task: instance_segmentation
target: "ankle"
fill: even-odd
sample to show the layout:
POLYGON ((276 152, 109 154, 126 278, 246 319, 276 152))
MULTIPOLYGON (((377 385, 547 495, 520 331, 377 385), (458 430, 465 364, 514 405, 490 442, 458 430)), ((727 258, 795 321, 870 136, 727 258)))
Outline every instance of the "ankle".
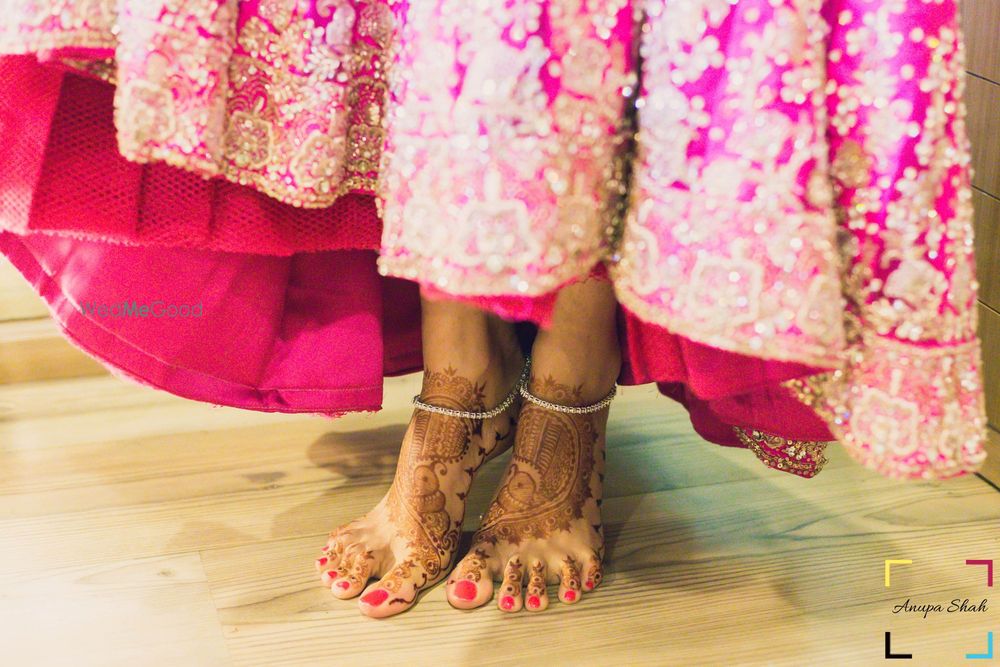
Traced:
POLYGON ((490 338, 491 338, 490 349, 491 353, 490 370, 494 371, 499 379, 501 397, 514 388, 519 380, 525 365, 526 359, 516 335, 513 325, 497 318, 491 327, 490 338))
POLYGON ((544 400, 561 405, 572 406, 590 405, 606 397, 616 384, 621 368, 621 354, 617 347, 609 349, 607 353, 593 355, 586 357, 561 350, 542 349, 536 344, 532 357, 532 369, 528 389, 533 394, 544 400))
POLYGON ((452 349, 448 355, 436 355, 434 361, 425 364, 421 395, 433 402, 433 397, 446 397, 448 403, 459 402, 462 410, 475 411, 489 410, 502 401, 511 391, 516 389, 525 361, 515 338, 505 339, 503 335, 488 331, 481 344, 452 349))

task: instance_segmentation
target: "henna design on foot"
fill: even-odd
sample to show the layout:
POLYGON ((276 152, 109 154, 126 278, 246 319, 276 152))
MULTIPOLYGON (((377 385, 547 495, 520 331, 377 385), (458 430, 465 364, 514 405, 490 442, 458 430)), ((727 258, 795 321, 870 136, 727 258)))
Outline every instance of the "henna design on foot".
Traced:
MULTIPOLYGON (((525 561, 531 563, 522 606, 533 612, 547 608, 546 583, 559 584, 559 600, 571 604, 579 601, 582 595, 595 589, 601 579, 601 562, 604 548, 600 509, 605 462, 604 445, 608 408, 586 413, 566 413, 526 401, 519 414, 511 461, 476 534, 469 554, 458 564, 447 594, 453 605, 468 608, 458 589, 460 578, 474 575, 478 583, 480 575, 502 581, 497 604, 504 611, 520 610, 525 561)), ((562 385, 549 376, 540 382, 532 378, 536 386, 531 392, 557 405, 583 405, 581 387, 562 385)), ((472 590, 479 605, 487 599, 485 583, 472 590)))
MULTIPOLYGON (((411 607, 419 592, 445 575, 458 547, 467 494, 475 474, 487 456, 507 443, 497 439, 498 434, 513 434, 518 400, 508 410, 499 416, 485 420, 451 416, 419 409, 415 410, 405 436, 393 482, 385 497, 369 514, 332 532, 322 555, 326 560, 316 566, 329 571, 339 568, 343 578, 334 584, 334 592, 339 598, 359 595, 371 574, 384 575, 360 600, 362 614, 385 617, 411 607), (346 550, 364 548, 363 557, 357 552, 345 556, 346 550), (350 583, 339 593, 336 587, 342 581, 350 583)), ((452 368, 425 373, 421 400, 432 405, 466 411, 485 411, 486 384, 462 377, 452 368)))
MULTIPOLYGON (((594 468, 595 445, 600 437, 592 416, 587 414, 578 415, 552 412, 533 403, 526 403, 520 414, 513 456, 500 488, 487 512, 476 536, 478 540, 495 544, 501 541, 516 545, 530 538, 546 538, 554 532, 568 530, 572 521, 582 517, 584 502, 593 495, 589 484, 594 468)), ((558 394, 579 396, 579 390, 560 386, 558 394)))
POLYGON ((473 549, 469 554, 456 569, 452 579, 465 579, 476 582, 480 581, 482 574, 487 568, 487 560, 488 556, 484 550, 480 549, 473 549))

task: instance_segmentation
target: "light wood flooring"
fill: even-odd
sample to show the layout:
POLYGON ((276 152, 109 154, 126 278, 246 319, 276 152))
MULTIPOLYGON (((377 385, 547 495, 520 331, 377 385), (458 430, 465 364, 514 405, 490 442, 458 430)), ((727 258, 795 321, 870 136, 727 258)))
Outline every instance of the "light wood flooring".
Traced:
MULTIPOLYGON (((1000 643, 1000 597, 985 585, 985 567, 965 565, 965 559, 1000 559, 1000 493, 976 475, 941 483, 896 483, 864 470, 836 448, 826 469, 812 481, 767 469, 748 452, 709 445, 693 434, 684 411, 650 387, 626 388, 613 407, 610 427, 605 522, 609 543, 608 577, 602 587, 571 609, 555 602, 546 613, 507 615, 492 606, 465 613, 450 608, 438 584, 410 612, 382 622, 360 617, 353 602, 336 601, 319 583, 312 564, 329 530, 369 509, 387 488, 417 381, 416 375, 388 380, 384 411, 330 420, 314 417, 265 414, 199 404, 102 376, 0 385, 0 664, 7 666, 432 665, 884 665, 884 632, 891 631, 894 651, 913 654, 907 665, 993 664, 964 655, 986 652, 988 631, 1000 643), (915 604, 947 604, 953 599, 988 600, 988 612, 895 615, 891 609, 908 598, 915 604), (913 560, 892 569, 891 589, 884 585, 884 559, 913 560)), ((507 458, 489 463, 473 492, 466 528, 472 531, 507 458)))

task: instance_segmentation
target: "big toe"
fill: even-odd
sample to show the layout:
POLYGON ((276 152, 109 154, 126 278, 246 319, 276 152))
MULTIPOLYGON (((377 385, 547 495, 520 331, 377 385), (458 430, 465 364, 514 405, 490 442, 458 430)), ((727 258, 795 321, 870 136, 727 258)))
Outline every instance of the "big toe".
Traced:
POLYGON ((488 558, 480 552, 467 555, 454 570, 446 587, 446 597, 452 606, 461 609, 470 609, 481 606, 491 599, 493 592, 493 582, 489 567, 488 558))
POLYGON ((429 580, 427 574, 411 560, 405 560, 397 565, 379 581, 368 589, 359 600, 359 607, 362 614, 374 618, 383 618, 403 612, 413 606, 419 591, 435 582, 429 580))

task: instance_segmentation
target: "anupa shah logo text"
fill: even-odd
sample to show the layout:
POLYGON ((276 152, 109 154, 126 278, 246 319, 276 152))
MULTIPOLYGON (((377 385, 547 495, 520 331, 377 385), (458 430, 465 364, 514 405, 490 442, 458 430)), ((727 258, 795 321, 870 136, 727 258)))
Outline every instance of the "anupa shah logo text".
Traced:
MULTIPOLYGON (((978 602, 973 602, 968 598, 954 598, 947 605, 940 603, 915 603, 908 597, 904 602, 894 605, 892 609, 893 614, 922 614, 925 619, 931 614, 948 613, 957 613, 970 616, 987 612, 989 608, 987 599, 983 598, 978 602)), ((900 650, 909 643, 907 637, 893 638, 893 632, 886 630, 884 634, 884 656, 886 660, 913 660, 914 654, 910 652, 900 650)), ((966 559, 964 565, 984 568, 985 577, 979 580, 987 590, 994 586, 993 575, 994 560, 990 559, 966 559)), ((994 653, 993 630, 988 630, 983 644, 986 649, 979 652, 963 654, 966 660, 993 660, 994 653)), ((892 566, 913 565, 913 559, 884 559, 885 588, 891 588, 890 577, 892 566)))

